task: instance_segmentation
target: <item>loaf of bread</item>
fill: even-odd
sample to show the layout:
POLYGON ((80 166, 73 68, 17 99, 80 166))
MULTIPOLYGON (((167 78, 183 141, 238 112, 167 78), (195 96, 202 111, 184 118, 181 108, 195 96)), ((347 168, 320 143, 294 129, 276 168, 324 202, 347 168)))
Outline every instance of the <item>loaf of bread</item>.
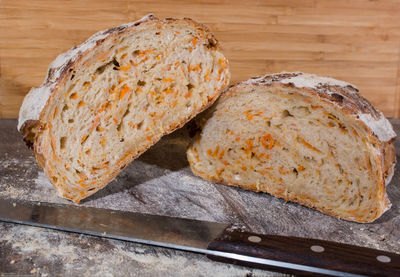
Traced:
POLYGON ((187 156, 193 173, 208 180, 259 192, 266 192, 289 201, 293 201, 339 218, 359 222, 371 222, 380 216, 390 207, 385 188, 393 176, 395 161, 395 154, 393 142, 396 136, 389 121, 358 93, 357 87, 345 82, 314 75, 296 72, 275 74, 251 79, 229 88, 210 109, 203 113, 199 121, 201 130, 187 151, 187 156))
POLYGON ((130 162, 159 140, 164 135, 180 127, 197 114, 212 104, 229 82, 230 76, 227 60, 219 50, 217 41, 212 33, 204 26, 190 19, 168 19, 160 20, 150 14, 138 21, 96 33, 85 42, 61 55, 50 65, 46 79, 41 87, 32 89, 25 98, 20 111, 18 128, 23 135, 26 142, 33 147, 38 163, 44 170, 46 176, 54 185, 60 196, 77 202, 101 189, 108 183, 130 162))

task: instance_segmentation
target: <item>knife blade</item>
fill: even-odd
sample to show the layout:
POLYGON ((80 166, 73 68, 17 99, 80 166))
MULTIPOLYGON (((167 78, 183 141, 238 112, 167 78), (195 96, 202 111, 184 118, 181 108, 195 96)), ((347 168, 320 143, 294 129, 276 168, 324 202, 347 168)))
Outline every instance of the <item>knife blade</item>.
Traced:
POLYGON ((213 260, 243 265, 257 268, 297 274, 311 274, 337 276, 366 276, 371 275, 400 276, 400 255, 393 253, 362 247, 327 241, 284 236, 255 234, 246 232, 229 224, 130 212, 80 206, 18 201, 11 199, 0 199, 0 221, 34 226, 101 237, 151 245, 204 254, 213 260))

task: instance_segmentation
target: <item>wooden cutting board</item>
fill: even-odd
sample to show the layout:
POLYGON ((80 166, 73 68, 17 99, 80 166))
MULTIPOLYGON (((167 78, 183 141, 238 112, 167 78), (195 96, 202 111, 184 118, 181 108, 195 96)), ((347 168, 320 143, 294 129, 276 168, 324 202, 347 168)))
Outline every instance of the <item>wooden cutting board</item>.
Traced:
POLYGON ((221 43, 225 54, 230 60, 233 82, 247 79, 253 76, 284 71, 302 71, 335 77, 355 84, 366 97, 389 117, 400 117, 400 1, 396 0, 290 0, 286 1, 276 0, 223 1, 207 0, 196 1, 148 0, 137 1, 123 0, 75 0, 69 1, 31 0, 1 0, 0 5, 0 118, 17 117, 19 107, 24 96, 32 86, 39 86, 44 79, 48 65, 58 54, 80 43, 97 31, 138 19, 151 12, 160 17, 190 17, 209 26, 221 43))
MULTIPOLYGON (((305 237, 335 241, 400 253, 400 169, 396 167, 394 177, 387 190, 392 206, 382 217, 370 224, 362 224, 340 220, 311 209, 273 197, 264 193, 257 193, 202 180, 191 173, 186 158, 185 151, 189 141, 188 130, 184 128, 166 136, 123 170, 114 181, 97 193, 82 201, 79 205, 212 221, 238 224, 251 231, 263 234, 274 234, 305 237)), ((81 235, 71 234, 38 228, 12 224, 0 223, 0 272, 23 275, 31 272, 51 276, 158 276, 270 276, 270 273, 212 262, 202 255, 179 251, 81 235)), ((1 119, 0 124, 0 198, 7 198, 74 205, 72 202, 59 198, 54 192, 53 186, 48 182, 38 167, 32 152, 24 144, 16 129, 16 119, 1 119)), ((391 120, 397 134, 400 134, 400 119, 391 120)), ((395 141, 398 161, 400 150, 400 138, 395 141)))

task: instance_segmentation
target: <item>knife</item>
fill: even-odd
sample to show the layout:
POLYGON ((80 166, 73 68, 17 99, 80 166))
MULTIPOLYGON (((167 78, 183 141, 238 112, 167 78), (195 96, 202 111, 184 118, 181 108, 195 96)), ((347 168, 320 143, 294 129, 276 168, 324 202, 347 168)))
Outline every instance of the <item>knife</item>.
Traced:
POLYGON ((328 241, 284 236, 255 234, 243 231, 242 229, 229 224, 130 212, 80 206, 18 201, 10 199, 0 199, 0 221, 22 224, 101 237, 139 243, 205 254, 212 260, 242 265, 257 268, 295 274, 343 276, 400 276, 400 255, 393 253, 362 247, 328 241))

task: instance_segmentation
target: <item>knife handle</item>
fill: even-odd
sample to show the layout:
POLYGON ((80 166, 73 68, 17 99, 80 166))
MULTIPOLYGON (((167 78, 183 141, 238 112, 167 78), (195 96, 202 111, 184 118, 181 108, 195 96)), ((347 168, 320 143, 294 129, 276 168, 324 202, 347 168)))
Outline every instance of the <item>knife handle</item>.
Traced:
MULTIPOLYGON (((326 270, 360 275, 375 276, 400 276, 400 255, 393 253, 363 247, 333 242, 313 239, 272 235, 262 235, 228 229, 224 231, 220 237, 210 243, 208 247, 209 250, 231 253, 271 260, 310 267, 314 269, 321 269, 326 270)), ((237 264, 252 267, 289 273, 310 275, 310 273, 318 275, 318 271, 308 271, 301 267, 302 270, 292 268, 288 268, 282 265, 274 266, 251 262, 245 262, 232 258, 224 258, 212 255, 207 256, 213 260, 237 264)))

